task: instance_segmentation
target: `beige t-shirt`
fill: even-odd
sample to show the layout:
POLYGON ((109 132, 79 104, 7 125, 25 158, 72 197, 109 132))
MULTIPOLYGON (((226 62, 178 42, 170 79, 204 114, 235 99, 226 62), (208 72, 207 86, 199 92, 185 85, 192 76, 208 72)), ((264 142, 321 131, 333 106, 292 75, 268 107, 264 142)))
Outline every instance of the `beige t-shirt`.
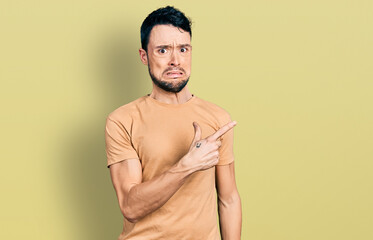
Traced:
MULTIPOLYGON (((194 96, 183 104, 169 104, 163 103, 153 98, 148 94, 118 108, 109 114, 106 121, 105 135, 107 159, 107 166, 128 159, 136 158, 141 162, 143 178, 143 182, 150 180, 166 171, 186 154, 194 137, 193 120, 200 125, 202 132, 202 139, 212 134, 222 126, 231 121, 230 115, 222 108, 214 104, 194 96)), ((135 223, 131 223, 124 218, 123 230, 117 240, 150 240, 154 239, 191 240, 219 240, 220 236, 217 224, 217 202, 215 184, 215 167, 206 170, 196 172, 191 175, 177 192, 160 208, 135 223)), ((220 137, 222 144, 219 149, 220 159, 217 165, 225 165, 234 161, 233 146, 233 128, 220 137)))

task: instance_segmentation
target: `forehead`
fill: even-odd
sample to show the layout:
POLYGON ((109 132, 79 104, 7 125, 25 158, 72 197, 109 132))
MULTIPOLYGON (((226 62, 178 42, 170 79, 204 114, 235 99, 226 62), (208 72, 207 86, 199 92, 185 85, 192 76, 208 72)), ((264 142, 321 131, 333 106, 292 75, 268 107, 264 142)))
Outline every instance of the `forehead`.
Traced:
POLYGON ((149 38, 149 46, 163 45, 176 44, 190 44, 190 36, 189 32, 183 30, 183 29, 175 27, 171 25, 157 25, 152 28, 149 38))

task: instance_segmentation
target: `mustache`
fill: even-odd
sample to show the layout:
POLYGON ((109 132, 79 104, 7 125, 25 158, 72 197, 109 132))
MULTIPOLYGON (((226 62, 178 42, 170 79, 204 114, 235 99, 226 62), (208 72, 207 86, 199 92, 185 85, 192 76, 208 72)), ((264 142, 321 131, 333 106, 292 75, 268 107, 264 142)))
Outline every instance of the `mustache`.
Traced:
POLYGON ((168 67, 163 73, 163 74, 169 71, 182 71, 185 75, 185 70, 182 68, 178 67, 174 68, 176 67, 168 67))

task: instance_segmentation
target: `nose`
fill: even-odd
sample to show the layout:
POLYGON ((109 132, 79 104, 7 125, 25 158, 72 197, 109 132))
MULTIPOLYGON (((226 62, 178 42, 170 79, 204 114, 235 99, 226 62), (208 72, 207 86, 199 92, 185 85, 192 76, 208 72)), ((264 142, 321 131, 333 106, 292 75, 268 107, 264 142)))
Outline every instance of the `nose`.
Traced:
POLYGON ((171 66, 179 66, 180 64, 180 57, 176 50, 173 50, 171 53, 169 64, 171 66))

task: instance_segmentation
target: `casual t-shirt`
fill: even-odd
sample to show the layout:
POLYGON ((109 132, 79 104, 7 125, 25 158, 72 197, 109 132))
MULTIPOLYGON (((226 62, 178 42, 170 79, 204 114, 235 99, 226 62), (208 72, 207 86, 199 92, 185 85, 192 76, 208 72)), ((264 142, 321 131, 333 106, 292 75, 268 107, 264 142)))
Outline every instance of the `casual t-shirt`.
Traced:
MULTIPOLYGON (((128 159, 137 159, 141 162, 143 178, 141 182, 146 182, 168 170, 187 153, 194 137, 193 121, 198 123, 202 131, 202 139, 214 133, 225 124, 231 122, 230 115, 221 107, 193 95, 191 99, 182 104, 169 104, 158 101, 148 94, 116 109, 107 116, 105 134, 107 161, 107 167, 118 162, 128 159)), ((161 207, 135 223, 131 223, 124 218, 123 230, 117 240, 150 240, 154 239, 191 240, 220 240, 219 230, 217 224, 217 202, 215 184, 215 167, 211 168, 191 174, 177 192, 161 207)), ((218 165, 225 165, 234 161, 233 146, 233 128, 220 137, 222 144, 219 149, 219 160, 218 165)))

